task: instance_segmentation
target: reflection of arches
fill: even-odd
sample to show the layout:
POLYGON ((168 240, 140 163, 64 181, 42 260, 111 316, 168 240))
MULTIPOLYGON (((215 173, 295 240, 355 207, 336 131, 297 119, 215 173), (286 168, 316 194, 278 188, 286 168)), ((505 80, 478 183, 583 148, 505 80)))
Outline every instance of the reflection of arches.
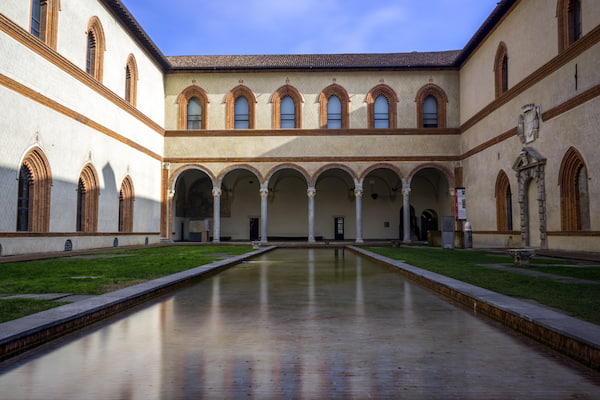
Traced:
POLYGON ((51 173, 49 164, 43 152, 38 147, 29 151, 23 160, 20 171, 19 182, 19 199, 17 219, 17 231, 49 232, 50 210, 50 194, 52 183, 51 173))
POLYGON ((509 231, 513 229, 512 220, 512 196, 509 179, 507 175, 504 171, 500 171, 497 176, 495 188, 496 206, 496 211, 497 229, 500 231, 509 231))
POLYGON ((134 210, 134 205, 135 197, 133 184, 131 178, 128 176, 123 180, 119 194, 119 211, 118 232, 133 232, 134 210))
POLYGON ((561 214, 561 229, 565 231, 569 231, 590 230, 589 200, 587 180, 588 180, 587 168, 580 153, 574 147, 570 147, 565 154, 560 167, 559 178, 560 192, 561 214))
POLYGON ((425 209, 421 214, 421 233, 420 240, 424 241, 428 241, 428 231, 435 231, 439 230, 438 227, 438 215, 436 211, 431 209, 425 209))
POLYGON ((98 223, 98 200, 100 192, 97 174, 94 168, 91 164, 87 164, 83 169, 79 177, 77 195, 77 209, 76 230, 83 232, 96 232, 98 223))

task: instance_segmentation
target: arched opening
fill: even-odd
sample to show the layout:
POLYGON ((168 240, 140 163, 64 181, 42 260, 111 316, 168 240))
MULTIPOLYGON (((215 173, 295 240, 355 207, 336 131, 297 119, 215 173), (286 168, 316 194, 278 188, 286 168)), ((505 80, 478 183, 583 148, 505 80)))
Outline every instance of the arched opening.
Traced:
POLYGON ((331 167, 321 172, 316 181, 315 187, 316 191, 315 202, 315 235, 317 239, 322 238, 326 240, 342 240, 351 239, 356 237, 356 216, 354 191, 355 185, 354 180, 351 174, 343 168, 335 167, 331 167))
POLYGON ((380 167, 372 170, 365 176, 362 183, 363 189, 363 227, 364 239, 373 240, 379 239, 384 240, 398 239, 398 234, 397 228, 401 222, 398 211, 402 206, 403 197, 401 192, 402 186, 402 180, 396 171, 390 168, 384 167, 380 167))
POLYGON ((590 230, 589 196, 588 191, 588 174, 586 166, 581 155, 575 148, 571 147, 566 153, 562 161, 559 174, 560 195, 561 209, 561 229, 565 231, 573 231, 590 230))
POLYGON ((307 193, 308 187, 306 176, 297 170, 292 168, 286 168, 275 171, 268 180, 268 229, 269 241, 274 240, 307 240, 308 236, 308 197, 307 193))
MULTIPOLYGON (((434 218, 429 223, 427 216, 436 217, 436 231, 439 227, 439 218, 453 215, 453 209, 452 198, 450 194, 450 184, 447 174, 435 167, 427 167, 422 169, 418 170, 410 180, 410 203, 411 207, 410 218, 410 241, 428 241, 427 234, 434 231, 433 226, 434 218), (426 221, 422 218, 417 219, 417 215, 421 217, 425 216, 426 221), (426 222, 424 226, 422 222, 426 222)), ((404 241, 403 226, 403 221, 402 219, 400 231, 400 238, 404 241)))
POLYGON ((226 174, 222 180, 221 191, 221 239, 253 241, 259 240, 260 236, 261 203, 260 192, 260 180, 254 172, 244 168, 236 168, 226 174))
POLYGON ((212 192, 213 188, 213 182, 210 176, 201 170, 195 169, 189 169, 181 173, 177 178, 173 200, 173 240, 178 241, 210 241, 213 218, 213 207, 214 201, 212 192))

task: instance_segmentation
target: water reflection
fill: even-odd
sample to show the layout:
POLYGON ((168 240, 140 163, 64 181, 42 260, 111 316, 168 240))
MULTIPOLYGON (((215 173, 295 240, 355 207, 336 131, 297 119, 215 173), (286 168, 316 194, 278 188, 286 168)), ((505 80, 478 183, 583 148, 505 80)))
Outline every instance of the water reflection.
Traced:
POLYGON ((520 397, 549 399, 600 394, 598 374, 583 374, 479 319, 405 280, 398 274, 347 251, 322 249, 278 250, 180 291, 168 298, 17 365, 5 365, 0 381, 0 399, 93 399, 254 398, 259 399, 324 398, 509 398, 520 397))

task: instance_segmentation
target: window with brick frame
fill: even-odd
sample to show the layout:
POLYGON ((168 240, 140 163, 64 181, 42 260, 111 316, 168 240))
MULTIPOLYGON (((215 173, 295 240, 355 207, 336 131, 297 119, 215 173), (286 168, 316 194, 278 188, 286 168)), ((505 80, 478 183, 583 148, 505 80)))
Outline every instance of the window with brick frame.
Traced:
POLYGON ((105 41, 104 32, 100 20, 96 17, 92 17, 88 24, 88 28, 86 33, 87 39, 86 64, 86 72, 92 76, 98 81, 102 81, 103 77, 103 66, 105 46, 105 41))
POLYGON ((228 93, 226 97, 226 129, 255 129, 255 110, 257 101, 254 93, 247 87, 243 85, 239 85, 228 93), (245 100, 238 100, 242 97, 245 100))
POLYGON ((368 128, 397 128, 397 104, 399 101, 397 95, 393 89, 387 85, 383 84, 380 84, 371 89, 364 100, 367 104, 368 124, 368 128), (379 102, 379 113, 378 111, 376 102, 379 102))
POLYGON ((24 158, 19 171, 17 210, 17 231, 44 232, 49 232, 50 212, 50 194, 52 183, 52 179, 49 164, 43 152, 38 148, 29 151, 24 158))
POLYGON ((208 109, 209 99, 207 93, 201 88, 195 85, 192 85, 183 90, 177 99, 178 109, 178 129, 182 130, 199 129, 207 129, 208 125, 208 109), (197 109, 199 105, 200 110, 197 109))
POLYGON ((349 108, 350 98, 346 90, 340 84, 332 84, 323 90, 319 96, 320 112, 320 127, 330 129, 334 128, 345 129, 349 129, 349 108))
POLYGON ((558 0, 556 14, 557 18, 558 42, 559 53, 565 50, 571 45, 581 38, 582 34, 582 9, 581 0, 558 0))
POLYGON ((494 65, 495 96, 498 97, 508 90, 508 53, 506 44, 504 42, 500 42, 498 46, 495 58, 494 65))
POLYGON ((442 88, 434 84, 430 83, 422 87, 416 94, 415 101, 417 108, 417 127, 420 128, 434 127, 441 128, 446 128, 446 105, 448 101, 447 95, 442 88), (434 115, 430 115, 434 109, 437 114, 437 121, 434 115), (435 100, 435 109, 433 104, 432 100, 435 100), (426 103, 427 101, 427 109, 425 109, 426 103), (427 100, 429 96, 431 99, 427 100))
POLYGON ((31 20, 30 33, 44 42, 53 49, 56 49, 57 41, 57 31, 59 7, 59 0, 32 0, 31 5, 31 20))
POLYGON ((276 90, 271 98, 272 108, 272 125, 273 129, 281 129, 302 128, 302 108, 303 98, 299 91, 291 85, 285 85, 276 90))

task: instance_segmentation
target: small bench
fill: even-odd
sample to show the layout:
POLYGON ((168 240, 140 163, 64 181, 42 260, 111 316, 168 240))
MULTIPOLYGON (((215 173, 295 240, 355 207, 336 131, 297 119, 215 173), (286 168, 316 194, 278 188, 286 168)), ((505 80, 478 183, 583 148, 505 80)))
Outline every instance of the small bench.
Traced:
POLYGON ((522 248, 524 249, 508 249, 508 254, 513 257, 513 261, 515 265, 526 266, 530 264, 530 260, 535 254, 535 249, 528 249, 522 248))

